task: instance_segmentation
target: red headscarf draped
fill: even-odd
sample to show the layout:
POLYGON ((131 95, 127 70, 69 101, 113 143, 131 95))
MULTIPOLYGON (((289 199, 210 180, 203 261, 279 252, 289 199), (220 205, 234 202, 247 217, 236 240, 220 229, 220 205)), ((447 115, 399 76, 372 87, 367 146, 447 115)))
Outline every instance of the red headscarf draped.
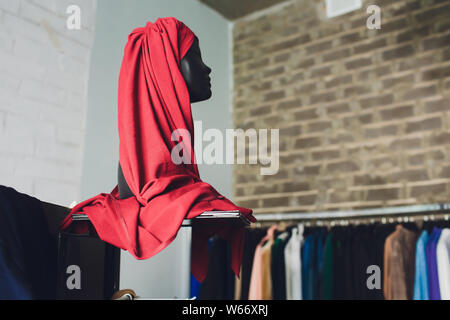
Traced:
MULTIPOLYGON (((191 219, 206 211, 221 210, 240 210, 252 223, 256 220, 252 215, 252 210, 236 206, 232 202, 221 195, 210 185, 200 179, 194 153, 194 132, 189 93, 184 79, 180 71, 180 62, 189 49, 195 37, 194 33, 180 21, 171 17, 158 19, 155 23, 148 22, 145 27, 135 29, 129 36, 125 49, 119 77, 118 112, 119 136, 120 140, 119 157, 124 176, 134 196, 126 199, 119 200, 117 185, 110 193, 102 193, 75 206, 62 224, 61 229, 67 228, 72 221, 72 214, 84 213, 88 216, 101 239, 116 246, 129 251, 136 259, 147 259, 161 251, 174 240, 184 218, 191 219), (187 129, 191 135, 191 142, 186 144, 191 150, 192 164, 174 164, 171 157, 171 151, 178 142, 170 138, 175 129, 187 129)), ((217 234, 228 240, 232 248, 232 269, 238 276, 243 252, 244 227, 230 224, 217 225, 206 228, 194 228, 192 237, 191 272, 200 282, 206 278, 208 264, 208 240, 213 234, 217 234)))

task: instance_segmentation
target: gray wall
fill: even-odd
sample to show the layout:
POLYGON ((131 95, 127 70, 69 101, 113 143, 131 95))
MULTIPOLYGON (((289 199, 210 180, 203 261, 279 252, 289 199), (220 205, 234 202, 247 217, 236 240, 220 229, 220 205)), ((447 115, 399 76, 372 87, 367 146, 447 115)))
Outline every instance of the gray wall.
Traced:
MULTIPOLYGON (((118 77, 124 48, 128 35, 134 28, 144 26, 147 21, 155 21, 158 17, 173 16, 182 21, 193 30, 199 38, 204 61, 212 68, 212 85, 213 95, 210 100, 193 105, 194 120, 202 120, 204 128, 232 129, 230 107, 230 67, 229 22, 205 6, 194 0, 121 0, 99 0, 97 8, 95 39, 91 61, 89 84, 85 148, 85 154, 83 162, 81 200, 103 192, 110 192, 117 183, 118 148, 119 144, 117 126, 117 93, 118 77)), ((122 252, 121 279, 121 288, 133 288, 139 296, 152 298, 184 298, 188 296, 189 282, 189 253, 190 233, 183 230, 173 244, 161 253, 148 260, 138 262, 127 252, 122 252)), ((232 177, 231 167, 222 165, 201 165, 200 169, 201 177, 226 196, 231 197, 232 177)))

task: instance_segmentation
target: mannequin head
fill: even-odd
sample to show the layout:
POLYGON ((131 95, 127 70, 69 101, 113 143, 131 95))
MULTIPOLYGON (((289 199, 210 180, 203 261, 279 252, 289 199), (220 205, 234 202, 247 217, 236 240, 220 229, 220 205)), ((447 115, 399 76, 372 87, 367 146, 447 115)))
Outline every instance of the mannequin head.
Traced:
POLYGON ((206 100, 210 98, 212 94, 211 89, 211 80, 209 76, 211 70, 202 60, 198 39, 196 36, 190 48, 181 61, 180 71, 186 83, 190 96, 190 102, 192 103, 206 100))

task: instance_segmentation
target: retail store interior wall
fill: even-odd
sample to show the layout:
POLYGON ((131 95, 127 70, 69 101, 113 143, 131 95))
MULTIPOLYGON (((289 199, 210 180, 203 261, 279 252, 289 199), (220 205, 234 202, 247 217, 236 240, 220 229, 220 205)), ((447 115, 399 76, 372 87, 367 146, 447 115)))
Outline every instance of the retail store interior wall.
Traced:
POLYGON ((280 128, 280 166, 277 174, 261 176, 259 165, 241 165, 235 167, 234 199, 242 206, 254 208, 256 213, 319 211, 447 202, 450 194, 450 45, 450 1, 388 0, 364 1, 361 9, 330 19, 326 18, 323 1, 297 0, 280 8, 237 20, 233 29, 234 83, 233 116, 235 127, 248 128, 280 128), (381 29, 369 29, 366 22, 370 14, 366 10, 369 5, 378 5, 381 11, 381 29))

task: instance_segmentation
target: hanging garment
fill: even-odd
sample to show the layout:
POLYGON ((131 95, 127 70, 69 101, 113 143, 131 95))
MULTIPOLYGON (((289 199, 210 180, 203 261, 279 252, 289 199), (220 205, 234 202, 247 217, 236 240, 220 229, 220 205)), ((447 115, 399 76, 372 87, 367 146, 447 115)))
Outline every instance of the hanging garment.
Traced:
MULTIPOLYGON (((188 89, 180 70, 180 62, 197 36, 180 21, 171 17, 157 19, 155 23, 148 22, 145 27, 135 29, 128 38, 120 71, 118 89, 118 106, 119 158, 124 177, 134 196, 126 199, 119 199, 117 186, 109 193, 102 193, 75 206, 62 225, 63 230, 71 224, 73 214, 82 213, 88 215, 100 238, 105 241, 128 251, 137 259, 147 259, 161 251, 174 240, 184 218, 191 219, 206 211, 221 210, 239 210, 252 222, 256 222, 251 210, 234 205, 231 201, 221 195, 210 185, 200 179, 194 153, 194 126, 188 89), (183 149, 183 162, 176 165, 172 157, 172 151, 183 149), (181 129, 184 134, 189 133, 190 137, 181 135, 181 129)), ((208 263, 208 240, 214 233, 231 242, 232 252, 232 270, 238 275, 241 263, 244 237, 244 227, 229 223, 205 228, 193 227, 191 262, 191 272, 200 283, 206 278, 208 263)))
POLYGON ((285 262, 285 253, 284 253, 286 245, 290 238, 290 230, 279 234, 275 242, 272 250, 271 269, 272 278, 273 300, 286 300, 286 285, 285 262))
POLYGON ((307 235, 302 250, 302 296, 304 300, 310 300, 314 299, 314 286, 315 264, 314 266, 315 261, 314 257, 315 247, 315 237, 314 233, 307 235))
POLYGON ((415 250, 416 251, 417 234, 414 232, 405 228, 401 225, 396 225, 396 231, 386 239, 386 245, 391 248, 386 248, 387 253, 385 263, 385 298, 388 300, 408 300, 412 299, 414 286, 415 250))
POLYGON ((261 300, 272 300, 273 298, 272 278, 271 265, 272 251, 274 243, 273 237, 264 244, 262 251, 262 293, 261 300))
POLYGON ((333 262, 334 257, 333 254, 333 233, 332 231, 328 233, 325 242, 324 251, 323 266, 322 271, 320 277, 321 278, 320 285, 320 293, 321 299, 325 300, 329 300, 333 299, 333 267, 334 269, 333 262))
POLYGON ((303 234, 304 226, 300 223, 297 228, 292 228, 292 234, 289 240, 286 245, 284 252, 285 256, 285 264, 286 286, 286 300, 302 300, 302 294, 301 261, 301 249, 303 241, 303 234))
POLYGON ((366 300, 371 298, 371 291, 377 289, 369 289, 367 282, 369 275, 367 272, 368 267, 375 264, 373 256, 374 251, 373 244, 373 225, 359 225, 354 228, 354 236, 355 241, 352 241, 351 247, 352 255, 352 281, 353 287, 352 289, 353 295, 352 299, 362 299, 366 300))
POLYGON ((428 278, 426 258, 426 252, 425 250, 429 237, 428 233, 425 229, 420 236, 417 242, 416 246, 415 269, 414 293, 413 298, 415 300, 429 300, 428 278))
POLYGON ((277 226, 273 225, 267 230, 266 234, 260 241, 256 247, 254 257, 249 289, 249 293, 248 300, 262 300, 267 298, 271 299, 272 293, 270 269, 270 257, 271 259, 270 251, 273 244, 273 239, 275 230, 277 226))
POLYGON ((343 300, 354 299, 353 289, 352 276, 353 272, 352 268, 353 264, 351 248, 353 241, 352 235, 353 231, 353 226, 346 227, 334 227, 334 241, 335 241, 333 250, 334 254, 333 287, 333 295, 334 299, 343 300))
POLYGON ((283 240, 277 237, 274 241, 271 251, 270 267, 271 273, 272 296, 273 300, 280 300, 279 296, 280 294, 280 282, 279 284, 280 279, 278 279, 279 275, 278 268, 278 252, 280 251, 280 247, 283 240))
POLYGON ((250 228, 246 230, 245 237, 243 258, 242 263, 241 286, 241 290, 240 299, 245 300, 249 299, 249 289, 252 272, 254 258, 256 247, 261 240, 265 235, 267 233, 267 229, 258 229, 250 228))
MULTIPOLYGON (((242 278, 240 278, 236 276, 235 278, 234 291, 234 300, 241 300, 242 284, 242 278)), ((242 274, 242 265, 241 268, 240 274, 242 274)))
POLYGON ((436 249, 442 230, 442 228, 434 227, 428 241, 426 248, 426 256, 427 264, 428 280, 429 296, 430 300, 441 300, 440 292, 438 272, 437 261, 436 249))
POLYGON ((450 300, 450 229, 446 228, 442 230, 441 235, 437 244, 436 253, 437 257, 438 275, 440 291, 440 295, 442 300, 450 300))
POLYGON ((56 299, 56 281, 57 247, 56 241, 50 233, 41 203, 38 199, 17 191, 10 187, 0 185, 0 300, 56 299))
POLYGON ((197 281, 195 277, 191 274, 190 279, 190 298, 198 298, 199 296, 201 284, 197 281))
POLYGON ((206 278, 200 286, 199 299, 202 300, 232 300, 234 297, 234 275, 230 267, 231 253, 226 241, 218 237, 214 237, 210 247, 208 274, 206 278))
POLYGON ((322 272, 323 264, 323 256, 324 244, 326 236, 326 232, 324 228, 320 228, 316 233, 316 246, 315 255, 314 260, 315 258, 314 269, 315 267, 314 274, 313 295, 313 299, 322 299, 321 295, 320 286, 321 278, 320 276, 322 272))
POLYGON ((374 238, 371 244, 371 249, 373 252, 373 264, 380 267, 382 284, 382 288, 379 290, 371 290, 370 299, 377 300, 385 300, 383 289, 384 289, 383 278, 384 280, 384 255, 385 243, 386 239, 389 235, 395 231, 395 224, 377 224, 374 229, 374 238))
POLYGON ((384 295, 386 300, 392 299, 392 264, 390 260, 392 255, 392 244, 393 238, 397 236, 397 232, 394 231, 392 234, 387 237, 385 242, 384 257, 384 272, 383 285, 384 295))
POLYGON ((253 262, 252 266, 251 277, 249 287, 248 300, 262 300, 262 268, 263 270, 262 246, 258 245, 255 250, 253 262))

